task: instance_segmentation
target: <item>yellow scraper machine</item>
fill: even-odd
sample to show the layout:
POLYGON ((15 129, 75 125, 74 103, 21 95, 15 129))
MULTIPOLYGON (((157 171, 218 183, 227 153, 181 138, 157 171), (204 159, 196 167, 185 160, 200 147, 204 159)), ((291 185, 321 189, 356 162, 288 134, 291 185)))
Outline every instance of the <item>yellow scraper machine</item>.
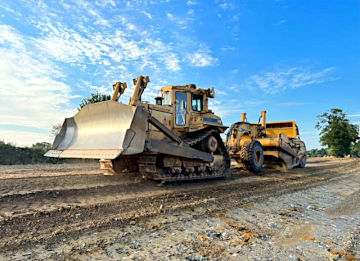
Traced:
POLYGON ((181 86, 170 86, 162 88, 160 97, 155 98, 157 104, 151 104, 140 99, 149 81, 149 77, 139 76, 134 82, 135 87, 134 92, 128 104, 118 102, 119 97, 123 94, 127 87, 127 83, 117 82, 114 86, 114 93, 111 100, 87 105, 82 108, 75 116, 65 119, 60 133, 56 136, 51 150, 44 155, 51 157, 68 158, 82 158, 99 159, 101 168, 108 174, 113 174, 121 172, 137 171, 145 178, 164 181, 187 180, 223 177, 228 177, 230 173, 230 158, 227 149, 220 136, 227 128, 222 122, 221 118, 208 109, 208 99, 215 96, 214 88, 206 89, 198 88, 193 84, 181 86))
POLYGON ((237 166, 245 168, 257 173, 264 167, 274 168, 278 168, 285 171, 297 167, 305 168, 306 162, 306 150, 305 143, 300 138, 298 127, 294 121, 266 122, 266 111, 262 111, 260 119, 258 123, 249 123, 246 119, 246 113, 242 114, 241 122, 233 123, 227 134, 226 144, 229 149, 230 155, 237 166))

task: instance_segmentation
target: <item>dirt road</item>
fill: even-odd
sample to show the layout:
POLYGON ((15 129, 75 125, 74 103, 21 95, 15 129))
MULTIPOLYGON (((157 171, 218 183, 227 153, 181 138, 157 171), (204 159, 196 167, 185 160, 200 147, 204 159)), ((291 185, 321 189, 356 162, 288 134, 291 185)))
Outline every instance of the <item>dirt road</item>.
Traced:
POLYGON ((295 169, 283 174, 275 170, 267 170, 260 176, 234 169, 231 180, 186 182, 161 186, 154 182, 138 180, 132 176, 103 176, 99 170, 97 164, 79 164, 16 166, 0 166, 0 259, 9 260, 39 259, 98 260, 120 260, 125 258, 144 260, 202 260, 281 259, 288 260, 351 259, 360 258, 360 159, 312 159, 305 169, 295 169))

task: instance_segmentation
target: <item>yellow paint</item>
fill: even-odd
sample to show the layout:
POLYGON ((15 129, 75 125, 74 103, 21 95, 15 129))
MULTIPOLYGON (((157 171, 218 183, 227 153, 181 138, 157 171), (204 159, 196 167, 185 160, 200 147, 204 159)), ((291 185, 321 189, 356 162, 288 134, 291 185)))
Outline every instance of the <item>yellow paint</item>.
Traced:
POLYGON ((141 75, 139 75, 137 79, 134 91, 129 103, 129 105, 134 105, 136 101, 137 97, 137 95, 139 92, 141 83, 144 77, 141 75))
POLYGON ((281 121, 277 122, 267 122, 266 125, 265 135, 268 136, 273 137, 278 136, 282 133, 283 133, 289 137, 292 138, 296 138, 298 133, 297 125, 296 125, 295 121, 281 121))
POLYGON ((241 120, 243 122, 247 121, 246 120, 246 113, 242 113, 241 120))
POLYGON ((266 127, 266 111, 262 111, 261 114, 262 123, 262 127, 266 127))
POLYGON ((264 151, 264 155, 269 156, 273 156, 277 158, 279 158, 279 151, 264 151))
POLYGON ((279 139, 278 137, 274 138, 267 138, 257 139, 261 144, 264 147, 278 147, 280 146, 279 139))
POLYGON ((239 143, 240 147, 242 147, 246 141, 250 141, 253 139, 248 135, 244 135, 241 137, 240 144, 239 143))

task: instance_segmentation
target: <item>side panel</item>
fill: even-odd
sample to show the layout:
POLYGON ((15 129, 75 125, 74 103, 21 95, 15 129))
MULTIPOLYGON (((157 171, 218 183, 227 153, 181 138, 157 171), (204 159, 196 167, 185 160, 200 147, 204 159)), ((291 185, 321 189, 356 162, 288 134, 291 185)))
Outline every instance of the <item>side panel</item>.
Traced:
POLYGON ((266 123, 266 136, 272 137, 277 136, 282 133, 291 138, 295 138, 297 137, 297 133, 295 121, 286 121, 282 122, 272 122, 266 123))
MULTIPOLYGON (((172 108, 171 106, 163 106, 149 104, 149 110, 152 116, 162 123, 162 124, 170 130, 171 130, 173 125, 172 108)), ((149 138, 152 139, 156 139, 160 140, 166 138, 166 135, 157 128, 151 124, 148 124, 149 132, 149 138)))

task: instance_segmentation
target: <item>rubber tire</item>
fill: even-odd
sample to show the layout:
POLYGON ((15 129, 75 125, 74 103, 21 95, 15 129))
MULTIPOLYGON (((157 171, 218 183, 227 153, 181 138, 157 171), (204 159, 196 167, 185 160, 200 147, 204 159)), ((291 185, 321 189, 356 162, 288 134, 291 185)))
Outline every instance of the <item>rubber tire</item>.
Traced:
POLYGON ((299 162, 299 168, 305 168, 306 164, 306 156, 302 158, 299 162))
POLYGON ((242 146, 241 151, 241 159, 247 169, 256 174, 260 172, 263 166, 264 162, 264 155, 263 148, 260 142, 254 140, 250 142, 247 142, 242 146), (256 153, 261 154, 257 157, 256 153))

